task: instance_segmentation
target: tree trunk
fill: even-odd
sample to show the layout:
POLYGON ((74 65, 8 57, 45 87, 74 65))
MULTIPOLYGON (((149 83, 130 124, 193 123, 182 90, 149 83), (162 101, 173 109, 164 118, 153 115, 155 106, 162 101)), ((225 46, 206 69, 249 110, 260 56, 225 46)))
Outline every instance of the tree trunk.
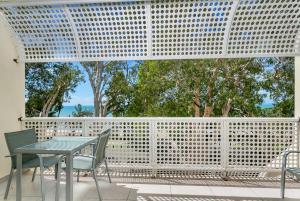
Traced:
POLYGON ((223 117, 228 117, 231 107, 232 100, 230 97, 225 104, 222 109, 222 113, 223 117))
POLYGON ((212 112, 213 112, 212 99, 212 86, 208 86, 207 93, 207 103, 205 105, 204 113, 204 117, 210 117, 212 112))
POLYGON ((208 106, 208 104, 205 105, 204 113, 204 117, 210 117, 211 113, 213 112, 213 107, 212 106, 208 106))
POLYGON ((100 115, 100 104, 98 99, 99 98, 94 95, 94 115, 95 117, 99 117, 100 115))
POLYGON ((53 107, 53 105, 55 102, 56 98, 57 98, 61 88, 60 85, 56 90, 54 94, 48 99, 43 107, 41 114, 42 117, 48 117, 49 113, 50 112, 52 107, 53 107))
POLYGON ((200 84, 199 80, 197 80, 195 81, 194 92, 194 99, 193 103, 194 111, 194 117, 199 117, 201 116, 200 107, 200 84))

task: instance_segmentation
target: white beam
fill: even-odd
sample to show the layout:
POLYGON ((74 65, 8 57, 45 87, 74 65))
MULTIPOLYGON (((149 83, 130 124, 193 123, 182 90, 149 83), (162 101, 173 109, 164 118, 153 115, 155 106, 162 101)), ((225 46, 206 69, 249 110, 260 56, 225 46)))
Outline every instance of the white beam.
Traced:
POLYGON ((296 56, 295 59, 295 113, 295 117, 300 118, 300 56, 296 56))
POLYGON ((224 39, 223 50, 223 54, 226 55, 228 51, 228 47, 229 37, 231 29, 232 23, 233 23, 233 19, 235 15, 237 8, 239 4, 240 0, 235 0, 237 1, 234 1, 232 6, 231 9, 230 15, 228 16, 228 20, 225 32, 224 39))
POLYGON ((72 31, 74 35, 75 43, 76 41, 77 55, 78 57, 75 59, 82 58, 82 54, 80 42, 78 32, 75 24, 68 7, 65 4, 64 9, 64 10, 68 20, 69 21, 72 28, 72 31))
POLYGON ((53 0, 22 0, 24 1, 18 0, 0 0, 0 6, 28 6, 47 5, 53 5, 70 4, 74 4, 93 3, 104 3, 123 2, 129 2, 146 1, 144 0, 59 0, 61 1, 53 0))

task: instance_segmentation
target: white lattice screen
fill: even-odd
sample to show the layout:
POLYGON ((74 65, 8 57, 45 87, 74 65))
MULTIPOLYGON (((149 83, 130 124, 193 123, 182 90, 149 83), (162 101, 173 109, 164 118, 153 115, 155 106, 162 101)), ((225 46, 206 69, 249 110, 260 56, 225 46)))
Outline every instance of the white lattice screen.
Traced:
POLYGON ((274 56, 294 56, 300 54, 300 2, 296 0, 152 0, 142 1, 138 0, 126 1, 119 0, 109 1, 101 0, 97 1, 89 0, 40 1, 32 0, 15 0, 13 1, 0 1, 0 13, 3 13, 15 34, 16 38, 20 42, 18 46, 25 62, 62 61, 115 60, 169 59, 239 57, 274 56))
MULTIPOLYGON (((281 163, 282 153, 287 150, 299 150, 299 144, 298 120, 291 118, 282 119, 250 118, 25 118, 23 121, 23 128, 35 128, 39 139, 41 140, 48 139, 54 136, 96 136, 103 128, 112 127, 112 134, 108 144, 108 150, 107 155, 110 166, 115 168, 117 172, 121 174, 125 172, 129 174, 140 171, 150 176, 157 175, 161 176, 166 174, 174 176, 179 176, 184 172, 189 172, 189 174, 199 174, 199 171, 206 172, 210 175, 214 172, 227 173, 233 175, 238 173, 249 174, 256 176, 260 173, 280 169, 281 163)), ((296 167, 300 165, 299 156, 292 154, 288 161, 288 165, 292 167, 296 167)))

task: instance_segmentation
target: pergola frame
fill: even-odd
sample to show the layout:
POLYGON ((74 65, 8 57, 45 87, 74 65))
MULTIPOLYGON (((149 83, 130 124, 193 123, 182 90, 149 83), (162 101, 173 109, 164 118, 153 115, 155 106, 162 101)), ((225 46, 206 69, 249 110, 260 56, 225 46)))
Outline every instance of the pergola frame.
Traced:
MULTIPOLYGON (((130 0, 68 0, 59 1, 33 0, 22 0, 6 1, 0 0, 0 79, 1 105, 0 133, 36 126, 38 128, 49 125, 54 128, 58 125, 66 125, 66 131, 75 130, 68 125, 74 126, 78 133, 87 133, 89 125, 113 125, 109 122, 120 122, 114 125, 128 125, 133 121, 143 125, 149 130, 142 131, 148 135, 153 146, 153 158, 145 157, 146 161, 150 158, 155 167, 154 158, 157 148, 157 132, 160 128, 155 127, 158 123, 167 129, 178 130, 177 125, 182 124, 183 118, 171 119, 156 118, 148 122, 144 119, 120 119, 116 118, 101 120, 92 120, 67 118, 47 119, 25 119, 22 123, 17 120, 25 116, 25 102, 24 97, 25 85, 25 62, 53 62, 108 60, 178 59, 227 58, 286 56, 295 57, 295 117, 300 118, 300 19, 300 0, 154 0, 148 1, 130 0), (112 15, 115 8, 121 12, 112 15), (133 23, 142 23, 140 31, 138 26, 133 23), (102 124, 94 124, 93 121, 100 122, 102 124), (19 57, 19 62, 13 61, 19 57), (76 125, 86 125, 81 128, 76 125), (141 56, 140 49, 144 50, 141 56), (69 125, 68 121, 74 122, 69 125), (4 22, 1 15, 5 18, 4 22), (131 35, 135 36, 128 39, 131 35)), ((293 149, 299 149, 299 124, 295 118, 283 120, 278 118, 261 120, 256 118, 256 126, 252 126, 253 120, 247 118, 227 119, 219 119, 219 124, 213 124, 217 131, 215 137, 226 143, 220 144, 222 157, 226 160, 231 143, 228 133, 233 130, 237 134, 244 132, 243 128, 239 127, 239 122, 250 125, 251 129, 262 127, 268 134, 271 126, 275 134, 278 129, 289 130, 297 139, 293 149), (262 125, 262 120, 268 123, 262 125)), ((198 123, 202 126, 208 124, 206 131, 210 132, 213 119, 199 118, 185 119, 186 129, 195 129, 189 126, 191 122, 198 123)), ((8 154, 3 148, 0 152, 0 178, 8 174, 9 162, 3 157, 8 154)), ((265 141, 266 150, 270 152, 273 141, 265 141)), ((253 135, 242 134, 245 141, 252 141, 253 135)), ((285 138, 278 137, 278 141, 285 143, 286 139, 290 141, 289 135, 284 135, 285 138)), ((6 147, 4 137, 0 135, 0 147, 6 147)), ((42 130, 38 131, 41 138, 46 137, 42 130)), ((208 135, 198 135, 204 142, 208 135)), ((120 153, 129 154, 137 158, 134 154, 121 150, 120 153)), ((278 158, 274 167, 279 167, 280 163, 278 158)), ((224 159, 222 165, 227 168, 228 164, 224 159)), ((299 166, 299 157, 294 164, 299 166)), ((129 131, 137 134, 141 131, 133 131, 129 131)), ((208 151, 212 146, 206 146, 208 151)), ((238 141, 242 137, 237 135, 238 141)), ((239 157, 242 153, 236 153, 239 157)), ((241 163, 240 170, 243 168, 241 163)), ((216 165, 212 164, 210 168, 216 165)))
POLYGON ((51 62, 113 60, 140 60, 173 59, 227 58, 282 56, 295 56, 300 54, 300 2, 293 0, 220 0, 211 1, 203 0, 115 0, 111 1, 105 0, 71 0, 57 1, 16 0, 0 2, 0 10, 6 18, 17 41, 21 59, 25 62, 51 62))

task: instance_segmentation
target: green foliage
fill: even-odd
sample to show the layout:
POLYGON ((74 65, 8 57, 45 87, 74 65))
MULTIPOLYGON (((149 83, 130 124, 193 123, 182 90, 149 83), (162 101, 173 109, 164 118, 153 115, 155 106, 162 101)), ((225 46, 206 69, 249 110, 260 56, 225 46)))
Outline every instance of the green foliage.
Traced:
POLYGON ((285 58, 266 58, 262 59, 262 63, 264 64, 266 69, 265 78, 266 78, 265 83, 265 90, 269 91, 271 100, 274 100, 274 107, 268 115, 271 117, 275 117, 279 116, 284 117, 294 117, 294 92, 295 88, 294 87, 295 83, 294 76, 294 58, 287 57, 285 58))
MULTIPOLYGON (((294 110, 294 58, 242 58, 240 59, 213 59, 191 60, 169 60, 136 62, 135 66, 129 66, 127 62, 116 61, 110 62, 87 62, 81 63, 88 74, 94 95, 95 115, 98 110, 98 116, 105 116, 109 114, 116 116, 176 116, 184 117, 190 116, 199 117, 218 116, 249 117, 253 116, 272 117, 292 117, 294 110), (258 106, 267 95, 274 101, 274 108, 263 109, 258 106)), ((63 102, 68 101, 75 88, 83 79, 80 71, 75 67, 70 68, 71 64, 60 64, 54 63, 42 64, 26 64, 26 112, 27 116, 36 116, 41 112, 50 116, 61 110, 63 102)), ((78 105, 73 116, 91 116, 78 105)))
MULTIPOLYGON (((119 93, 115 93, 121 90, 126 97, 126 91, 122 90, 123 85, 117 86, 115 84, 124 84, 125 78, 127 78, 127 74, 129 73, 128 69, 128 63, 123 61, 111 61, 107 62, 101 61, 94 62, 83 62, 81 63, 88 75, 89 82, 90 82, 94 97, 94 115, 97 117, 104 117, 113 112, 117 115, 120 112, 122 112, 121 105, 114 105, 115 100, 110 96, 114 94, 114 98, 122 99, 119 98, 119 93)), ((124 104, 123 102, 120 103, 124 104)))
POLYGON ((89 111, 90 110, 83 109, 82 105, 81 104, 77 104, 79 105, 75 106, 75 112, 72 112, 72 116, 75 117, 91 117, 93 116, 93 112, 89 111))
POLYGON ((26 65, 25 74, 26 80, 25 84, 26 108, 26 116, 30 117, 35 116, 53 116, 57 112, 59 112, 62 108, 62 103, 67 102, 70 98, 70 93, 74 92, 75 89, 80 82, 84 80, 81 73, 76 67, 69 63, 30 63, 26 65))
POLYGON ((259 110, 255 104, 260 104, 263 100, 263 95, 258 92, 261 88, 260 82, 257 82, 257 76, 263 72, 263 67, 254 59, 206 59, 208 60, 154 61, 146 61, 139 66, 138 80, 135 86, 132 101, 128 108, 126 115, 129 116, 194 116, 195 112, 193 105, 195 98, 195 91, 199 92, 198 100, 202 116, 206 115, 211 116, 223 116, 222 109, 229 99, 231 100, 230 116, 253 116, 259 114, 259 110), (212 112, 206 112, 208 108, 212 108, 212 112))

